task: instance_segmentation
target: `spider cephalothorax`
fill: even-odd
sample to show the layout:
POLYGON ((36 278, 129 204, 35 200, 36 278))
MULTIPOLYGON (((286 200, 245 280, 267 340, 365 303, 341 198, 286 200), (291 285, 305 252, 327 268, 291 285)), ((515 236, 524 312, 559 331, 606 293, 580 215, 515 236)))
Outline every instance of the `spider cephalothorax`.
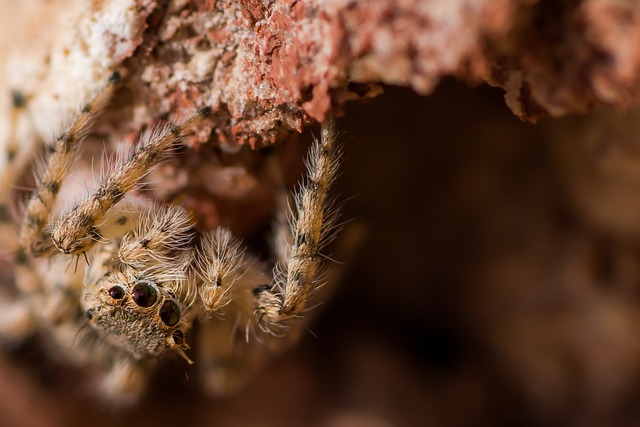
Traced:
MULTIPOLYGON (((190 362, 188 339, 199 340, 197 357, 206 390, 215 396, 236 390, 259 364, 266 349, 280 348, 289 343, 300 329, 309 300, 320 286, 319 276, 323 259, 321 252, 334 234, 337 211, 328 194, 337 173, 340 153, 330 119, 323 125, 321 139, 312 146, 308 161, 308 177, 299 187, 291 203, 279 176, 273 178, 276 189, 274 197, 278 210, 274 224, 274 265, 272 269, 245 250, 240 242, 225 228, 197 231, 191 214, 179 205, 163 204, 137 196, 132 191, 154 166, 176 150, 187 133, 213 111, 204 106, 182 121, 169 123, 145 136, 128 154, 119 157, 104 174, 94 189, 64 214, 55 214, 61 188, 79 156, 81 142, 99 109, 113 96, 121 77, 116 73, 93 99, 87 102, 61 136, 47 147, 47 159, 19 224, 12 222, 10 215, 0 215, 0 244, 16 253, 15 282, 18 298, 0 302, 0 337, 15 338, 40 329, 48 333, 76 359, 106 371, 103 389, 111 398, 135 395, 146 372, 146 360, 174 351, 190 362), (68 331, 86 326, 98 339, 102 357, 92 359, 82 339, 69 344, 68 331), (186 337, 197 321, 196 337, 186 337), (76 267, 69 268, 75 257, 76 267)), ((17 173, 9 167, 0 182, 8 182, 17 173)), ((9 211, 6 200, 0 198, 0 213, 9 211)), ((17 115, 25 105, 15 105, 17 115)))

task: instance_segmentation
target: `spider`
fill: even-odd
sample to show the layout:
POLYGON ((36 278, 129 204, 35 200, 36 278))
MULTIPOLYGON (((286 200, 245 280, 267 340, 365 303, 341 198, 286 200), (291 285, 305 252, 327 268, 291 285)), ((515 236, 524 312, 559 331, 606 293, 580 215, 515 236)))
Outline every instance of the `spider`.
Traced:
MULTIPOLYGON (((98 187, 63 214, 55 214, 61 188, 74 166, 82 141, 94 119, 113 94, 121 79, 116 71, 98 93, 78 111, 77 115, 55 141, 45 145, 46 159, 36 176, 36 185, 19 222, 10 215, 6 188, 0 200, 0 242, 14 254, 15 293, 0 303, 0 336, 7 344, 37 332, 64 350, 67 361, 100 368, 100 392, 115 402, 133 402, 144 390, 145 379, 155 360, 170 352, 179 355, 190 364, 190 329, 197 323, 198 361, 205 390, 214 395, 228 394, 239 389, 265 358, 265 354, 295 341, 304 323, 302 315, 309 307, 310 299, 321 284, 322 251, 335 235, 338 210, 329 193, 337 173, 341 155, 331 118, 322 125, 321 138, 312 145, 307 162, 308 176, 299 186, 290 205, 288 193, 281 184, 275 196, 279 208, 274 227, 275 266, 271 269, 243 248, 242 243, 223 227, 199 233, 192 215, 183 207, 140 199, 132 192, 149 171, 178 148, 186 134, 212 111, 205 106, 178 123, 171 122, 147 135, 128 153, 119 157, 101 178, 98 187)), ((2 176, 5 188, 16 174, 9 162, 2 176)), ((18 93, 12 100, 15 112, 25 106, 18 93)))

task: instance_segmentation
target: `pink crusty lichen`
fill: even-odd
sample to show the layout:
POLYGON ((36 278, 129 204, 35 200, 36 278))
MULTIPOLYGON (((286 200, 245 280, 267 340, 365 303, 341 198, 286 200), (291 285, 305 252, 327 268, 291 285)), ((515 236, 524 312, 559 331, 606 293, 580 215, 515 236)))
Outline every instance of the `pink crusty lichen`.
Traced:
MULTIPOLYGON (((523 119, 532 120, 549 113, 555 115, 584 110, 600 101, 626 107, 636 102, 640 39, 638 27, 639 7, 631 3, 606 0, 563 2, 512 0, 471 1, 467 0, 377 0, 358 2, 348 0, 314 1, 249 1, 240 2, 198 2, 170 6, 158 27, 145 36, 154 41, 154 32, 162 36, 152 49, 138 51, 129 63, 132 68, 143 62, 158 74, 175 75, 177 69, 186 71, 177 78, 153 78, 146 82, 148 89, 174 105, 161 105, 165 110, 193 108, 193 104, 207 103, 214 106, 218 136, 223 141, 255 144, 275 141, 282 130, 300 130, 306 123, 322 119, 334 102, 377 94, 369 84, 381 83, 408 85, 422 93, 429 93, 445 75, 454 75, 475 82, 486 80, 505 88, 508 106, 523 119)), ((148 105, 148 96, 137 96, 138 103, 148 105)))
POLYGON ((482 54, 484 39, 502 36, 509 26, 511 1, 402 1, 377 0, 364 3, 343 0, 325 1, 252 1, 241 2, 203 2, 170 7, 167 18, 151 33, 159 34, 160 42, 151 34, 146 37, 153 42, 153 48, 141 49, 128 63, 132 70, 139 71, 139 67, 153 70, 153 76, 131 85, 139 91, 133 98, 141 106, 153 105, 146 116, 160 113, 151 109, 177 110, 192 109, 194 104, 207 104, 214 107, 217 137, 224 142, 273 143, 282 130, 301 130, 305 124, 315 120, 322 120, 332 105, 351 99, 376 95, 378 91, 368 84, 380 82, 411 86, 423 93, 428 93, 444 75, 455 74, 477 80, 488 71, 488 62, 482 54))

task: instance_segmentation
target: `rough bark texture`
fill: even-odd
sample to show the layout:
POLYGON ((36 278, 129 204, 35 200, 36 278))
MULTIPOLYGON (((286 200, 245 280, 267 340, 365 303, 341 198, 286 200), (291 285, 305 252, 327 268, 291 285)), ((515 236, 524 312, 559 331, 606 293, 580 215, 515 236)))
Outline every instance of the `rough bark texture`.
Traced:
POLYGON ((248 142, 254 145, 274 142, 282 132, 301 129, 348 99, 373 96, 380 91, 371 84, 382 83, 410 86, 422 94, 430 93, 443 76, 454 75, 473 82, 488 81, 505 89, 508 106, 522 119, 534 120, 546 114, 558 115, 585 110, 600 102, 625 107, 637 103, 640 32, 638 5, 632 1, 590 0, 585 1, 467 0, 373 0, 361 3, 347 0, 198 1, 104 0, 90 3, 76 0, 58 0, 54 2, 31 2, 29 6, 8 6, 27 16, 5 37, 11 46, 5 70, 10 85, 34 99, 34 108, 44 108, 54 98, 59 105, 49 106, 50 114, 59 120, 60 102, 70 105, 94 90, 112 70, 119 69, 127 74, 121 108, 127 107, 117 121, 122 134, 168 114, 184 114, 203 104, 214 108, 212 123, 200 132, 200 142, 206 141, 213 128, 218 140, 227 147, 248 142), (40 36, 26 36, 38 29, 40 36))

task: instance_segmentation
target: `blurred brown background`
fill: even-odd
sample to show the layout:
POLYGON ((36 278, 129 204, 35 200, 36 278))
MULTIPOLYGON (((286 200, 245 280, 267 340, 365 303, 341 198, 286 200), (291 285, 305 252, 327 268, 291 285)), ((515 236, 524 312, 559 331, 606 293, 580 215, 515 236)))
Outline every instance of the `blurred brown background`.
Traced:
POLYGON ((640 423, 639 269, 634 206, 639 195, 634 162, 638 153, 633 116, 619 116, 606 111, 560 120, 547 119, 536 126, 522 123, 507 110, 499 90, 483 86, 474 89, 446 80, 431 97, 419 97, 409 90, 386 87, 386 94, 364 104, 350 104, 339 125, 346 148, 346 161, 340 183, 348 229, 365 229, 364 238, 346 269, 334 298, 323 304, 311 329, 296 348, 273 361, 240 395, 224 401, 212 401, 199 394, 194 370, 171 360, 161 366, 148 395, 138 407, 123 411, 97 404, 77 385, 76 374, 47 362, 43 355, 28 349, 0 360, 0 426, 216 425, 237 426, 561 426, 631 426, 640 423))

